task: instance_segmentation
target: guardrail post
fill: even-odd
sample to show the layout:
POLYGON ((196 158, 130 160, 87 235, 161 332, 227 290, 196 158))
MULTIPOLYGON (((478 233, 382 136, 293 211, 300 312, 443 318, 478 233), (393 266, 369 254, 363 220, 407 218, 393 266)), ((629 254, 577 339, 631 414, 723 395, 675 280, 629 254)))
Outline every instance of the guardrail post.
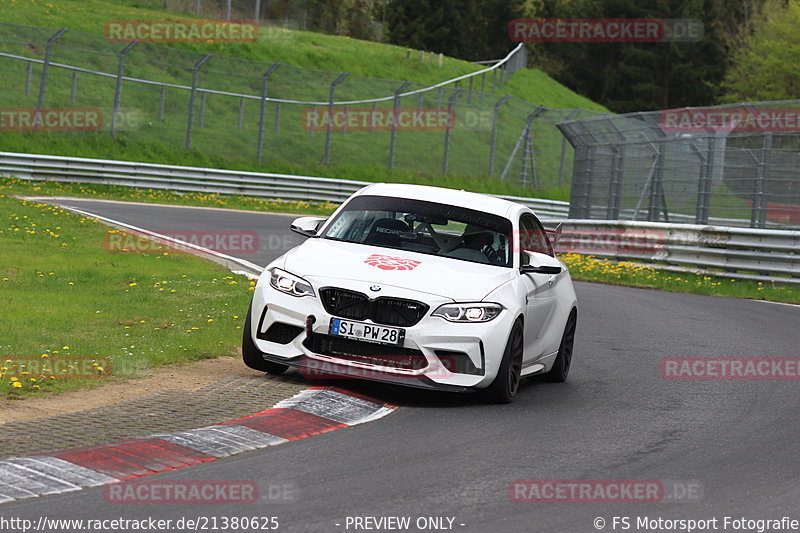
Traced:
POLYGON ((493 118, 488 167, 488 175, 492 176, 494 168, 496 149, 496 139, 500 108, 511 98, 511 95, 505 95, 494 105, 493 118))
POLYGON ((752 204, 752 209, 750 226, 756 228, 764 228, 766 225, 766 213, 767 209, 766 194, 766 185, 769 163, 769 159, 772 148, 772 132, 765 132, 761 158, 757 162, 757 174, 754 186, 754 194, 752 204))
MULTIPOLYGON (((563 180, 565 168, 566 154, 566 147, 567 141, 566 136, 564 136, 562 131, 561 153, 559 169, 558 184, 559 188, 563 186, 563 180)), ((576 114, 582 110, 578 108, 572 111, 565 117, 564 121, 569 120, 576 114)))
POLYGON ((262 82, 260 114, 257 147, 257 157, 260 162, 263 155, 263 146, 266 112, 267 99, 268 81, 271 76, 283 63, 274 63, 262 76, 262 82))
POLYGON ((118 55, 119 60, 118 65, 114 99, 111 126, 111 136, 114 137, 116 136, 117 123, 121 105, 122 89, 124 66, 124 61, 127 54, 139 41, 133 41, 128 44, 118 55))
MULTIPOLYGON (((397 129, 397 119, 399 108, 400 95, 411 83, 411 81, 406 81, 394 92, 392 126, 391 130, 390 143, 388 169, 394 169, 395 153, 397 129)), ((374 116, 373 118, 373 127, 374 125, 374 116)))
POLYGON ((41 116, 41 110, 43 107, 47 81, 48 70, 52 52, 52 46, 58 38, 59 38, 69 30, 66 28, 62 28, 49 38, 46 44, 45 55, 42 67, 42 71, 40 83, 40 87, 37 104, 37 112, 34 119, 35 127, 38 127, 41 116))
POLYGON ((326 134, 325 149, 323 164, 330 164, 331 144, 332 136, 335 95, 336 88, 348 75, 348 73, 342 73, 332 82, 330 88, 328 109, 329 117, 326 134))
POLYGON ((70 103, 71 105, 75 103, 77 87, 78 73, 77 71, 73 71, 71 80, 70 103))
MULTIPOLYGON (((193 65, 192 74, 192 84, 191 88, 186 137, 185 147, 187 150, 191 149, 192 137, 192 132, 194 116, 195 99, 197 88, 199 72, 200 68, 212 57, 212 54, 206 54, 193 65)), ((199 0, 197 0, 197 6, 199 6, 199 0)))
POLYGON ((444 151, 442 171, 442 175, 447 175, 449 160, 449 148, 451 132, 454 120, 454 115, 453 108, 459 95, 464 89, 460 88, 455 90, 454 94, 448 99, 448 113, 444 144, 444 151))

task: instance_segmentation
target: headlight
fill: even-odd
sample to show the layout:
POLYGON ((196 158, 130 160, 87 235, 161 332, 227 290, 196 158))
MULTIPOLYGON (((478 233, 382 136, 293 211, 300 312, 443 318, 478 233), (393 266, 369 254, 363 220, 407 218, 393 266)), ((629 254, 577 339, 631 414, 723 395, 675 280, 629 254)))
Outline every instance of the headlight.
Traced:
POLYGON ((270 285, 274 288, 280 291, 297 297, 310 296, 315 296, 314 290, 310 283, 299 277, 278 268, 273 268, 270 272, 270 285))
POLYGON ((482 303, 462 303, 446 304, 442 305, 435 310, 432 316, 438 316, 452 322, 488 322, 498 316, 503 308, 501 305, 494 303, 482 303))

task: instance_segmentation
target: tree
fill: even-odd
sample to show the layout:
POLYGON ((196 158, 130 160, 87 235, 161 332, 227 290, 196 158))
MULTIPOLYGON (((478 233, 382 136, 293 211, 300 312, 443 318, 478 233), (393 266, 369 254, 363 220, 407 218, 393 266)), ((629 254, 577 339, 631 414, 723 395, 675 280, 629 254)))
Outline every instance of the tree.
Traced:
POLYGON ((726 70, 731 49, 742 23, 762 0, 655 0, 645 3, 634 0, 611 0, 604 2, 589 0, 545 0, 530 16, 549 18, 633 18, 698 19, 704 23, 704 38, 697 43, 537 43, 531 47, 532 62, 572 89, 619 112, 712 104, 716 102, 726 70))
POLYGON ((734 53, 724 84, 724 93, 720 99, 724 102, 791 99, 800 97, 800 72, 796 69, 800 61, 800 0, 779 1, 770 0, 764 7, 762 12, 754 19, 746 34, 742 37, 740 46, 734 53))
POLYGON ((509 21, 522 13, 519 7, 524 2, 516 0, 391 0, 387 17, 389 42, 404 46, 437 52, 467 60, 491 59, 504 56, 514 45, 507 37, 506 28, 509 21))

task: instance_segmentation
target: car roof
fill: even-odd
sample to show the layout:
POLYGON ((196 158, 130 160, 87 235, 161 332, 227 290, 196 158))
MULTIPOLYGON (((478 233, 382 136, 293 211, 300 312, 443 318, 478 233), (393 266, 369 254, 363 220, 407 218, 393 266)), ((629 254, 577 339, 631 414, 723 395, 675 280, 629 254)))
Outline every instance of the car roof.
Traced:
POLYGON ((461 207, 489 213, 508 218, 516 213, 526 209, 524 205, 491 196, 460 190, 429 186, 406 184, 379 183, 362 188, 357 194, 405 198, 421 200, 461 207))

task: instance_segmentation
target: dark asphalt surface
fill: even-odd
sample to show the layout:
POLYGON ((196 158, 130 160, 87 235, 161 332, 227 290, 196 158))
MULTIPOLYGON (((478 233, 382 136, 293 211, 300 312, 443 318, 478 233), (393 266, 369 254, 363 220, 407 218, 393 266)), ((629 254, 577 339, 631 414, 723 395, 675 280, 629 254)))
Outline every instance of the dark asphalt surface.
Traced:
MULTIPOLYGON (((800 307, 741 300, 576 283, 580 309, 572 374, 566 384, 551 384, 530 380, 524 384, 515 403, 505 406, 483 405, 474 398, 348 382, 350 388, 402 404, 397 412, 376 422, 144 479, 153 480, 256 480, 265 492, 270 484, 288 483, 297 488, 297 498, 290 502, 247 505, 113 505, 105 502, 101 488, 1 505, 0 517, 61 518, 279 516, 280 531, 356 531, 344 528, 346 516, 412 516, 454 516, 454 531, 591 533, 596 516, 606 520, 604 531, 646 531, 637 527, 636 518, 719 519, 716 531, 724 531, 721 520, 726 516, 759 519, 800 518, 800 436, 797 413, 800 402, 800 381, 667 381, 661 377, 659 359, 668 356, 797 356, 800 351, 800 307), (508 492, 510 482, 519 479, 609 479, 676 480, 698 492, 687 502, 613 504, 601 503, 511 503, 508 492), (631 517, 631 528, 626 530, 612 523, 614 517, 631 517)), ((225 227, 254 229, 266 235, 285 235, 289 219, 281 216, 119 205, 80 201, 67 204, 154 230, 175 224, 194 228, 225 227)))

